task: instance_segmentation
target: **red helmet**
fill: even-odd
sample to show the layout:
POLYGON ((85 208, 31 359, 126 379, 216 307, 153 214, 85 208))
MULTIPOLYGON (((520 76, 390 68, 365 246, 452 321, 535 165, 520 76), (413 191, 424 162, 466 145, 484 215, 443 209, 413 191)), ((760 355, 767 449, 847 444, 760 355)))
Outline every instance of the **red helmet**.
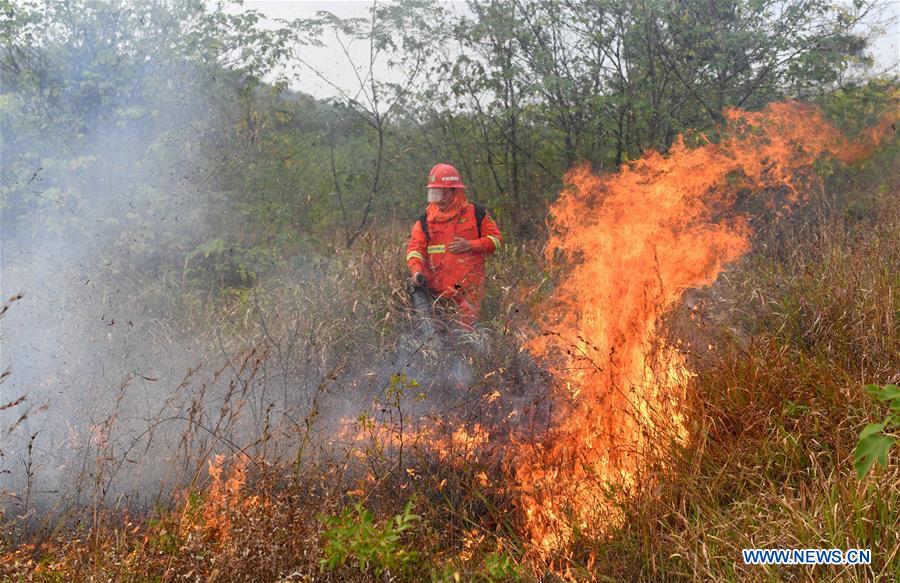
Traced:
POLYGON ((457 169, 449 164, 439 163, 433 167, 429 173, 428 183, 427 188, 466 188, 461 180, 460 175, 457 169))

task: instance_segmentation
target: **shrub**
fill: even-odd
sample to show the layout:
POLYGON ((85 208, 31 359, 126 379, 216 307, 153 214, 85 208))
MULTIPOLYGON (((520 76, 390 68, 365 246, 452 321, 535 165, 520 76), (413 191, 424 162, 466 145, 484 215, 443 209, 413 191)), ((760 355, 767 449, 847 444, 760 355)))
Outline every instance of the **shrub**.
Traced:
POLYGON ((346 509, 339 517, 327 517, 324 521, 328 530, 324 534, 326 541, 323 558, 320 565, 330 572, 346 564, 349 559, 356 559, 360 572, 364 572, 371 567, 378 576, 386 571, 393 572, 407 572, 418 558, 418 554, 405 548, 401 543, 402 534, 411 528, 419 517, 411 512, 411 502, 407 504, 401 513, 380 524, 376 524, 373 513, 358 502, 353 508, 346 509))
POLYGON ((900 389, 897 385, 891 384, 881 386, 873 385, 866 385, 866 390, 877 399, 888 404, 890 410, 882 423, 869 423, 862 431, 854 453, 854 466, 860 479, 867 474, 873 464, 877 463, 886 467, 888 463, 888 455, 892 447, 896 443, 896 439, 889 431, 900 429, 900 389))

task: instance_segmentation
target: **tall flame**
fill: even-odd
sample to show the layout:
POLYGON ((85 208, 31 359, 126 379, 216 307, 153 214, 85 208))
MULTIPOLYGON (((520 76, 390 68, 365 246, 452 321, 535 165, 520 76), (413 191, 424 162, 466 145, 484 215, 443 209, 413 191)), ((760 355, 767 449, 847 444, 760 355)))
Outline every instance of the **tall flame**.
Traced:
POLYGON ((218 454, 207 461, 210 480, 209 488, 202 503, 198 508, 192 508, 192 501, 190 496, 182 513, 181 530, 184 536, 194 533, 201 534, 207 539, 221 544, 228 543, 232 538, 234 517, 253 511, 262 511, 267 512, 270 508, 269 499, 256 495, 248 495, 245 490, 248 474, 247 465, 251 458, 245 454, 238 455, 231 466, 230 471, 226 471, 225 456, 218 454))
POLYGON ((817 178, 811 165, 824 154, 848 161, 865 154, 893 128, 890 118, 868 131, 859 143, 851 143, 813 106, 796 102, 774 103, 761 112, 727 111, 717 144, 700 135, 691 136, 702 145, 689 148, 681 135, 666 155, 651 151, 615 174, 595 175, 586 164, 574 168, 565 175, 566 187, 551 210, 553 233, 548 244, 548 258, 563 257, 570 266, 542 313, 545 334, 532 340, 529 350, 555 364, 561 412, 548 435, 538 442, 521 443, 515 473, 521 488, 521 504, 529 533, 538 550, 549 551, 567 547, 575 530, 595 535, 621 518, 615 504, 622 495, 648 484, 645 469, 671 443, 687 439, 682 405, 690 372, 681 353, 663 341, 659 318, 678 303, 686 289, 710 285, 727 264, 741 257, 750 247, 749 211, 738 209, 755 204, 777 216, 804 202, 817 178))

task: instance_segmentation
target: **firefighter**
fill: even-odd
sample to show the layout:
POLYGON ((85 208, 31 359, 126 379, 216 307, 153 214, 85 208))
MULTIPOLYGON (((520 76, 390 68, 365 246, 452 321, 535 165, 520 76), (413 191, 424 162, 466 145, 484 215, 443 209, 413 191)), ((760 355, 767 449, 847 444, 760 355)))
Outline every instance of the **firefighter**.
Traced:
POLYGON ((502 239, 498 227, 484 208, 467 200, 459 172, 450 164, 435 165, 430 172, 427 187, 427 209, 413 226, 406 256, 413 285, 419 287, 424 285, 433 296, 439 299, 450 299, 458 306, 463 326, 471 329, 479 311, 484 280, 484 258, 501 247, 502 239))

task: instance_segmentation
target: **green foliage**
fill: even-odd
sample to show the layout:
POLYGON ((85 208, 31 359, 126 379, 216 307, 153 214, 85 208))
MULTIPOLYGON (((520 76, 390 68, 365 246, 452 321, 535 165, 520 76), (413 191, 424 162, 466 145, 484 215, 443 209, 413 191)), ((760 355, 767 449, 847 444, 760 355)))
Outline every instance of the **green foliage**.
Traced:
POLYGON ((757 106, 776 98, 829 85, 850 60, 857 58, 862 41, 851 29, 864 7, 837 6, 825 0, 787 2, 778 16, 770 4, 746 1, 561 3, 555 0, 477 4, 463 17, 429 0, 409 0, 373 8, 372 19, 341 19, 332 14, 263 26, 262 14, 251 9, 229 10, 198 1, 175 3, 142 0, 134 3, 64 3, 0 2, 3 14, 0 119, 5 142, 0 195, 6 223, 33 234, 85 230, 81 215, 95 203, 116 211, 100 197, 153 202, 123 228, 127 249, 155 267, 193 265, 183 283, 247 286, 264 272, 283 268, 285 258, 355 240, 361 231, 384 220, 412 218, 423 208, 423 174, 437 159, 456 163, 467 178, 472 198, 490 206, 509 239, 542 232, 544 204, 558 193, 560 177, 577 160, 587 160, 605 168, 635 157, 646 147, 664 148, 684 128, 709 129, 724 105, 757 106), (399 78, 370 78, 357 89, 345 79, 331 79, 342 91, 328 102, 285 90, 292 45, 319 45, 335 34, 356 43, 371 43, 373 60, 393 66, 399 78), (175 203, 189 195, 202 200, 183 221, 206 225, 212 233, 165 233, 158 242, 127 235, 153 230, 159 217, 184 212, 175 203), (246 259, 193 263, 192 251, 218 237, 246 259), (178 177, 174 186, 132 174, 137 160, 178 177), (96 187, 96 173, 134 177, 140 189, 120 180, 114 193, 96 187), (94 140, 98 129, 116 128, 124 142, 102 149, 94 140), (94 161, 73 177, 78 159, 94 161), (248 269, 242 262, 264 260, 248 269))
POLYGON ((355 560, 359 570, 364 572, 371 567, 379 577, 384 571, 397 572, 407 572, 418 558, 418 554, 404 547, 401 540, 403 533, 411 529, 420 516, 412 514, 412 504, 408 503, 401 513, 380 524, 376 523, 372 512, 359 503, 351 509, 346 510, 338 517, 327 517, 324 521, 326 526, 324 556, 319 563, 323 568, 330 571, 346 564, 348 560, 355 560))
POLYGON ((420 385, 418 381, 409 377, 405 374, 395 374, 391 376, 390 381, 385 394, 390 403, 399 403, 410 391, 419 387, 420 385))
POLYGON ((511 557, 505 554, 494 552, 485 556, 483 561, 484 573, 487 579, 492 582, 499 581, 518 581, 521 577, 521 570, 511 557))
MULTIPOLYGON (((147 521, 147 529, 150 534, 147 537, 147 542, 150 547, 156 551, 168 555, 175 555, 183 542, 181 538, 178 534, 178 524, 174 521, 163 518, 153 518, 147 521)), ((200 513, 193 509, 191 519, 196 520, 200 513)))
POLYGON ((453 561, 443 564, 438 568, 432 568, 430 579, 435 583, 457 583, 461 581, 485 581, 489 583, 512 582, 523 580, 524 570, 510 556, 499 551, 495 551, 484 555, 479 565, 477 561, 472 561, 475 570, 468 573, 453 561))
POLYGON ((859 131, 874 125, 883 114, 895 105, 898 97, 897 92, 896 82, 889 79, 875 78, 861 84, 849 84, 815 99, 836 125, 851 137, 856 136, 859 131))
POLYGON ((890 384, 882 386, 871 384, 865 387, 866 391, 875 398, 888 406, 889 410, 884 420, 880 423, 870 423, 861 432, 854 454, 854 467, 860 479, 866 475, 875 463, 887 468, 889 452, 898 439, 889 432, 900 429, 900 387, 894 384, 890 384))
POLYGON ((278 265, 281 258, 271 247, 261 246, 244 247, 238 244, 228 243, 219 236, 201 243, 185 256, 182 275, 183 280, 190 273, 200 281, 204 276, 225 288, 232 288, 236 291, 256 284, 258 273, 271 271, 278 265))

